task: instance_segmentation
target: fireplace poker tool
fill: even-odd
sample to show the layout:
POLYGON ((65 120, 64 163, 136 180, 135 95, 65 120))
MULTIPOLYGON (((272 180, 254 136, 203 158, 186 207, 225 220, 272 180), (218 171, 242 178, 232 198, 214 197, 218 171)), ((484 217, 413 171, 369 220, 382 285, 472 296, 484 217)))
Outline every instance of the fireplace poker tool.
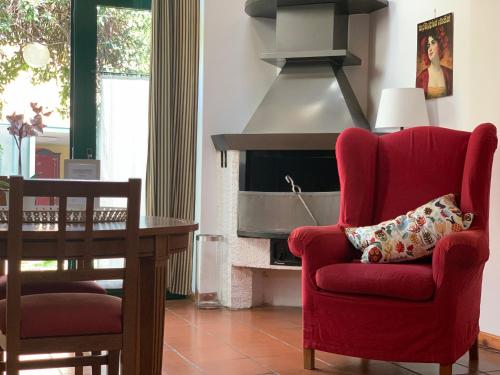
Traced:
POLYGON ((300 186, 294 184, 294 182, 290 175, 285 175, 285 180, 290 184, 292 188, 292 192, 295 193, 298 198, 315 224, 316 226, 320 226, 318 222, 312 213, 309 207, 301 195, 302 191, 300 186))

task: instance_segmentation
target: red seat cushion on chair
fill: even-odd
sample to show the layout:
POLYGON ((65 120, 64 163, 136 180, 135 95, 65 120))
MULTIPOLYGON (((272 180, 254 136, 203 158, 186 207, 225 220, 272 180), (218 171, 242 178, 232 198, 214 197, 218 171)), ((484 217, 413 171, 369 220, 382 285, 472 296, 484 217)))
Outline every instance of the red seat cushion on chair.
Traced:
POLYGON ((431 264, 375 264, 345 263, 343 264, 333 264, 320 268, 316 273, 316 282, 319 288, 332 292, 339 293, 372 295, 418 301, 428 300, 433 296, 434 290, 434 283, 431 264))
MULTIPOLYGON (((27 283, 23 284, 21 294, 24 295, 40 294, 45 293, 83 293, 106 294, 106 290, 94 281, 79 281, 77 282, 54 282, 32 283, 27 283)), ((0 299, 6 299, 7 277, 7 276, 0 276, 0 299)))
MULTIPOLYGON (((21 296, 21 338, 49 337, 98 334, 121 333, 122 329, 121 299, 113 296, 88 293, 53 293, 49 294, 40 294, 21 296)), ((0 301, 0 329, 5 333, 6 325, 6 299, 0 301)))

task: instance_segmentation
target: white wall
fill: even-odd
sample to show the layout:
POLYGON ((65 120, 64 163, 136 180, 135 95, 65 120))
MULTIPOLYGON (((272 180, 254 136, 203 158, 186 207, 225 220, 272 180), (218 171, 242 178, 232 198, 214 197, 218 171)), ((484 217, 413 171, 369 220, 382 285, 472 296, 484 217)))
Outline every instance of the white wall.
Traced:
MULTIPOLYGON (((474 5, 471 9, 472 21, 471 33, 474 39, 470 51, 471 61, 470 65, 471 79, 469 98, 470 102, 470 122, 466 128, 468 130, 472 129, 475 123, 492 122, 500 129, 500 114, 498 96, 500 84, 500 24, 497 19, 500 12, 500 2, 496 0, 473 0, 474 5)), ((490 200, 490 248, 491 252, 490 259, 486 266, 484 277, 483 286, 481 330, 500 336, 500 281, 500 151, 497 150, 494 162, 490 200)))
POLYGON ((471 40, 470 24, 471 16, 471 0, 421 0, 417 1, 393 0, 389 2, 389 7, 371 14, 370 47, 370 77, 368 107, 369 119, 371 124, 375 123, 380 94, 382 88, 397 87, 415 87, 417 47, 417 24, 437 16, 453 12, 455 25, 454 32, 454 96, 427 101, 431 123, 438 124, 446 124, 458 128, 465 128, 470 123, 469 112, 470 63, 472 59, 470 52, 471 40))
MULTIPOLYGON (((388 8, 371 14, 370 67, 370 78, 368 108, 370 123, 374 125, 381 89, 391 87, 414 87, 417 49, 416 32, 417 24, 428 19, 444 14, 454 11, 454 96, 427 101, 431 122, 446 127, 463 130, 471 130, 478 124, 484 122, 492 122, 500 126, 500 112, 498 108, 498 88, 500 84, 500 24, 497 19, 500 9, 500 0, 422 0, 418 1, 392 0, 388 8)), ((490 216, 490 239, 491 257, 485 269, 480 323, 482 331, 500 336, 500 254, 500 160, 499 152, 497 152, 493 169, 490 216)))

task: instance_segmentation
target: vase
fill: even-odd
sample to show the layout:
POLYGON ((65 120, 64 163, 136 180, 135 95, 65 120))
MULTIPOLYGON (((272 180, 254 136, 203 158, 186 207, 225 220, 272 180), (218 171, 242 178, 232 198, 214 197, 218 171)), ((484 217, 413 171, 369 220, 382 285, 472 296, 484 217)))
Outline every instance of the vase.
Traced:
POLYGON ((22 176, 22 158, 21 149, 19 149, 18 160, 18 175, 21 176, 22 176))

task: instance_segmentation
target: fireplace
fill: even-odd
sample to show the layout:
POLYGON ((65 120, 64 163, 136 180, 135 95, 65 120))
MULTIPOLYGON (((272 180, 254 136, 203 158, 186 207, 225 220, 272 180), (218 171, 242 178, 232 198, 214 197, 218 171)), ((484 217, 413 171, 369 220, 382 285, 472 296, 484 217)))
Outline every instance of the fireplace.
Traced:
POLYGON ((246 0, 245 10, 249 16, 276 19, 276 51, 261 53, 261 59, 282 69, 241 134, 222 134, 211 136, 215 147, 221 154, 221 166, 219 170, 218 209, 219 228, 226 239, 223 276, 226 289, 223 293, 223 304, 233 308, 251 307, 257 303, 262 289, 254 277, 259 269, 277 269, 300 270, 299 262, 287 253, 286 238, 295 227, 306 225, 329 225, 337 222, 340 201, 339 182, 334 148, 338 135, 347 127, 371 129, 342 67, 360 65, 362 60, 348 50, 349 34, 357 31, 349 30, 349 14, 371 13, 388 5, 388 0, 324 0, 312 2, 308 0, 246 0), (302 188, 302 202, 284 178, 287 174, 302 188))
POLYGON ((338 176, 333 145, 331 150, 252 150, 248 151, 226 150, 224 167, 218 169, 218 210, 217 214, 219 233, 225 237, 225 244, 222 258, 223 280, 222 301, 224 305, 233 308, 247 308, 259 304, 265 291, 262 281, 262 272, 282 272, 286 270, 297 273, 297 278, 300 278, 301 262, 288 251, 287 241, 288 235, 295 227, 315 224, 305 208, 285 180, 286 173, 293 176, 295 184, 303 186, 302 196, 320 225, 335 224, 338 219, 338 210, 340 197, 338 176), (311 176, 311 168, 321 168, 315 171, 311 176))

